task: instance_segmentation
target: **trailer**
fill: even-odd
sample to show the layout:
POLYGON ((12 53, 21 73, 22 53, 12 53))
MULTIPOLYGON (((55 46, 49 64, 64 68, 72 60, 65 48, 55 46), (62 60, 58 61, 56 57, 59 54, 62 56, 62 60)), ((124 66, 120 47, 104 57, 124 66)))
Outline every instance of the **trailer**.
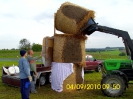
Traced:
MULTIPOLYGON (((36 82, 36 85, 40 86, 41 85, 42 86, 46 84, 47 83, 51 83, 51 66, 46 67, 42 64, 38 64, 36 65, 37 69, 36 67, 37 71, 36 82)), ((2 83, 12 86, 16 87, 20 87, 20 82, 19 73, 14 74, 10 75, 8 75, 4 70, 2 66, 2 78, 1 76, 2 80, 2 83)), ((6 70, 7 69, 11 66, 5 66, 6 70)))

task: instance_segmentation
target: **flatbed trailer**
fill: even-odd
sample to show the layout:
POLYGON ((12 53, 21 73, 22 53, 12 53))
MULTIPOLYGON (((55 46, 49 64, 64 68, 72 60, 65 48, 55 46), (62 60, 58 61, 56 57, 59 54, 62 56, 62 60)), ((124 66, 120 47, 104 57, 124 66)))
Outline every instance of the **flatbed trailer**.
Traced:
MULTIPOLYGON (((36 68, 37 66, 36 70, 37 68, 37 74, 38 72, 36 79, 37 77, 36 81, 36 85, 40 85, 38 86, 43 85, 45 85, 46 82, 50 82, 49 83, 51 82, 51 66, 46 67, 42 64, 37 64, 36 68)), ((1 76, 2 80, 2 83, 12 86, 16 87, 20 87, 20 81, 19 74, 15 74, 11 75, 6 74, 3 68, 2 69, 2 78, 1 76)), ((8 66, 4 67, 7 69, 10 67, 8 66)))

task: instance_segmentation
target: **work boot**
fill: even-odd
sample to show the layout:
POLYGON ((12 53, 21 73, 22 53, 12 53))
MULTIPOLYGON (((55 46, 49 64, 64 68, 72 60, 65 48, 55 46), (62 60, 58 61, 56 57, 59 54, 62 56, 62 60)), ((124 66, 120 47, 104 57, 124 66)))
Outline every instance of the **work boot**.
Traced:
POLYGON ((37 93, 36 89, 35 91, 31 91, 31 93, 36 94, 37 94, 37 93))

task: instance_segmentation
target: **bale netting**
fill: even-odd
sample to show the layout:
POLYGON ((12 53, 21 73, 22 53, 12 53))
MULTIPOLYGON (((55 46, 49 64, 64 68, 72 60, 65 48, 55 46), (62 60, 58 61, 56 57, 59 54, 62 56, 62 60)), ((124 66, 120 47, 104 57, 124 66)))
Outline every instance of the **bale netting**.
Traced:
POLYGON ((58 30, 68 34, 80 34, 82 33, 81 30, 87 23, 90 18, 94 18, 94 11, 87 9, 71 3, 70 2, 67 2, 63 3, 55 15, 55 28, 58 30))
POLYGON ((54 37, 54 46, 53 57, 53 61, 56 62, 71 63, 77 63, 84 62, 85 60, 85 41, 87 38, 87 37, 82 35, 80 36, 81 35, 76 36, 78 35, 68 34, 56 34, 54 37))
POLYGON ((75 91, 78 89, 79 89, 81 88, 77 88, 82 84, 83 84, 84 80, 82 76, 82 71, 83 73, 82 68, 82 67, 74 63, 73 67, 73 71, 75 71, 65 79, 63 83, 63 90, 64 92, 75 91), (79 86, 78 87, 78 85, 79 85, 79 86))

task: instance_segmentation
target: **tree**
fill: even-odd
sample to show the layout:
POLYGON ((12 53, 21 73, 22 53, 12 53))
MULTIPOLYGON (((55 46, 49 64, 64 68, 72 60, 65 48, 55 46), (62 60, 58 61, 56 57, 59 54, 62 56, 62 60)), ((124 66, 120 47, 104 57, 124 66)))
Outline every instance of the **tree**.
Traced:
POLYGON ((105 49, 110 49, 110 47, 106 47, 105 49))
POLYGON ((17 50, 14 48, 10 49, 13 50, 17 50))
POLYGON ((31 48, 31 46, 29 40, 28 41, 25 37, 24 39, 21 39, 19 43, 20 45, 19 44, 19 49, 22 49, 27 50, 31 48))
POLYGON ((126 53, 122 52, 118 55, 121 56, 126 56, 126 53))
POLYGON ((33 43, 32 46, 32 50, 38 52, 42 50, 42 45, 41 44, 37 44, 33 43))

